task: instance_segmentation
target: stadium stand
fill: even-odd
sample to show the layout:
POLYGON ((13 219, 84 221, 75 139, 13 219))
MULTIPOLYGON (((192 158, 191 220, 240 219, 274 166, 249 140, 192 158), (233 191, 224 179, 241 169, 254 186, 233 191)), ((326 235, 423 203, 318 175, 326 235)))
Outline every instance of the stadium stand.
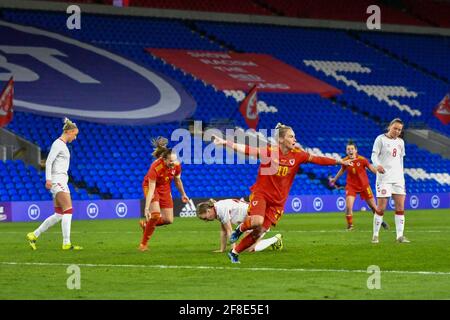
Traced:
MULTIPOLYGON (((393 42, 412 36, 356 33, 333 30, 171 20, 167 19, 84 15, 82 30, 72 31, 65 28, 65 14, 19 10, 2 10, 2 16, 6 21, 33 26, 64 34, 122 55, 179 81, 197 101, 197 109, 192 119, 209 122, 214 119, 231 118, 236 126, 245 127, 245 123, 240 114, 235 112, 237 104, 233 97, 219 91, 145 53, 143 48, 176 48, 221 51, 229 50, 224 43, 242 52, 267 53, 342 90, 343 94, 335 99, 324 99, 316 95, 261 93, 259 99, 276 108, 277 112, 261 113, 260 128, 273 128, 278 121, 292 124, 296 130, 299 142, 305 149, 328 155, 344 154, 346 141, 350 138, 357 142, 361 155, 370 156, 373 139, 383 131, 383 124, 398 115, 409 125, 418 120, 449 135, 432 116, 431 111, 448 89, 446 83, 373 47, 366 45, 361 39, 376 43, 397 52, 393 42), (220 44, 210 39, 221 39, 220 44), (387 99, 398 101, 388 104, 387 99)), ((76 121, 80 129, 80 134, 72 146, 71 187, 74 199, 141 199, 141 183, 151 161, 150 137, 168 135, 182 124, 170 123, 147 126, 100 125, 84 121, 76 121)), ((248 196, 248 187, 255 181, 257 165, 224 166, 215 164, 185 164, 183 168, 183 181, 190 197, 225 197, 248 196), (239 185, 229 176, 239 177, 239 185)), ((450 192, 450 161, 407 143, 406 180, 407 192, 450 192)), ((0 162, 1 178, 8 191, 0 194, 1 201, 49 200, 48 192, 43 188, 44 174, 18 161, 0 162)), ((61 119, 17 112, 8 129, 40 146, 45 155, 54 139, 58 137, 62 126, 61 119)), ((329 190, 323 182, 329 174, 334 174, 338 169, 306 165, 296 179, 291 194, 340 194, 343 190, 329 190)), ((444 58, 431 61, 409 52, 407 58, 432 72, 439 73, 444 58)), ((438 45, 440 41, 430 37, 416 37, 418 42, 423 38, 438 45)), ((448 77, 444 70, 440 76, 448 77)), ((174 196, 179 197, 178 192, 174 189, 174 196)))
MULTIPOLYGON (((396 1, 366 0, 341 0, 337 1, 319 0, 218 0, 214 1, 180 0, 171 1, 157 0, 128 0, 127 6, 165 9, 188 10, 192 11, 234 13, 242 14, 283 16, 307 19, 337 20, 344 21, 363 21, 367 19, 366 9, 371 5, 376 5, 380 7, 383 23, 406 25, 443 27, 449 27, 450 3, 440 0, 400 0, 396 1)), ((113 0, 75 0, 76 3, 113 5, 113 0)), ((67 2, 67 0, 50 0, 57 2, 67 2)))

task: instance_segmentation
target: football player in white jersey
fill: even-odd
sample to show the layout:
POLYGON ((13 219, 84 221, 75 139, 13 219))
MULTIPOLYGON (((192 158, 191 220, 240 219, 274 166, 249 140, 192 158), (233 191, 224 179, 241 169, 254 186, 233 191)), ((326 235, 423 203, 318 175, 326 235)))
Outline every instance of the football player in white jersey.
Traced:
POLYGON ((68 171, 70 163, 70 153, 67 144, 75 140, 79 132, 77 125, 66 118, 64 120, 63 133, 58 139, 54 141, 52 145, 46 161, 46 180, 45 187, 53 194, 55 213, 47 218, 36 230, 27 234, 27 239, 32 249, 36 251, 36 242, 39 236, 49 228, 61 220, 63 240, 62 250, 80 250, 83 248, 71 244, 70 236, 72 215, 73 210, 69 187, 68 186, 68 171))
POLYGON ((379 233, 380 227, 383 221, 383 215, 390 197, 394 200, 395 206, 395 221, 397 238, 397 242, 402 243, 406 243, 411 242, 403 235, 405 222, 404 207, 405 198, 406 194, 404 174, 403 161, 405 154, 405 145, 403 140, 400 136, 404 126, 401 119, 397 118, 390 122, 387 133, 378 136, 375 140, 372 152, 371 161, 377 170, 376 183, 376 191, 378 207, 378 212, 374 215, 372 243, 379 243, 379 233))
MULTIPOLYGON (((210 199, 209 201, 200 203, 197 206, 197 216, 204 221, 208 221, 219 220, 221 224, 220 241, 220 249, 213 251, 216 252, 225 252, 227 244, 233 229, 233 225, 239 225, 247 216, 248 208, 249 204, 242 199, 241 200, 235 199, 228 199, 217 201, 210 199)), ((265 232, 254 245, 250 247, 248 251, 261 251, 269 247, 275 250, 281 250, 283 247, 282 237, 280 233, 268 239, 263 239, 265 232)))

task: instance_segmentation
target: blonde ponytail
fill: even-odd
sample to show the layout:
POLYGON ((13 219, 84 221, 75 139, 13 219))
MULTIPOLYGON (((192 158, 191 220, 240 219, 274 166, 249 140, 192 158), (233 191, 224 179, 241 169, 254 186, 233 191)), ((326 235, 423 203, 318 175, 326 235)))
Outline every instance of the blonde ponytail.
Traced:
POLYGON ((285 138, 284 137, 288 131, 288 130, 292 130, 292 127, 285 125, 281 123, 277 123, 276 128, 275 126, 276 137, 277 139, 281 138, 285 138))
POLYGON ((69 131, 67 130, 77 129, 77 127, 76 123, 72 122, 69 118, 65 117, 63 121, 64 122, 63 131, 69 131))

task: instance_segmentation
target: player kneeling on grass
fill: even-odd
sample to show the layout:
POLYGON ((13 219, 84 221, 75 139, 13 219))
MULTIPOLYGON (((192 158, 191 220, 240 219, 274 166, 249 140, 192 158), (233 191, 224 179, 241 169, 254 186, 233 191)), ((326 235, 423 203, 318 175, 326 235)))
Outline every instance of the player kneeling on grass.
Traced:
MULTIPOLYGON (((342 160, 350 160, 353 162, 353 166, 342 165, 335 177, 330 180, 332 182, 336 182, 347 170, 346 188, 345 186, 346 194, 346 210, 347 230, 353 230, 353 207, 356 196, 359 192, 361 198, 367 202, 373 213, 377 213, 377 206, 374 199, 373 193, 370 186, 366 170, 369 169, 372 173, 376 174, 377 172, 376 168, 372 165, 369 162, 365 157, 359 155, 357 149, 356 144, 351 140, 347 143, 346 150, 347 157, 342 160)), ((389 228, 385 221, 381 224, 385 230, 389 228)))
POLYGON ((71 244, 70 236, 72 215, 73 210, 68 183, 68 170, 70 162, 70 153, 67 144, 75 140, 79 132, 77 125, 66 118, 64 120, 63 133, 58 139, 54 141, 52 145, 46 161, 46 182, 45 187, 51 192, 54 201, 55 213, 47 218, 35 231, 27 234, 27 239, 32 249, 37 250, 36 243, 39 236, 49 228, 61 220, 63 240, 62 250, 80 250, 83 248, 71 244))
MULTIPOLYGON (((227 244, 233 229, 237 225, 243 222, 247 217, 247 213, 249 205, 248 203, 242 200, 233 199, 229 199, 217 201, 210 199, 209 201, 200 203, 197 206, 197 215, 201 220, 208 221, 219 220, 221 224, 220 241, 220 249, 213 252, 225 252, 227 244)), ((274 250, 283 250, 282 234, 278 234, 268 239, 263 239, 265 233, 263 233, 257 241, 252 246, 247 249, 248 252, 262 251, 269 247, 270 247, 274 250)))

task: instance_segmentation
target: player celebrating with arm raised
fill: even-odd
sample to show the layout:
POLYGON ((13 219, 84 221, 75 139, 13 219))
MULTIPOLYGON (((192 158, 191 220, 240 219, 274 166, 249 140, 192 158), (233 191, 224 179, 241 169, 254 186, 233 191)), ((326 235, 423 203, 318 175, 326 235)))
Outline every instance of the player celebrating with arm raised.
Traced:
MULTIPOLYGON (((357 149, 356 144, 352 141, 347 142, 346 150, 347 156, 343 159, 353 161, 353 166, 347 166, 343 165, 335 177, 330 180, 332 182, 336 182, 347 170, 346 188, 345 186, 346 194, 346 210, 347 230, 353 230, 353 208, 355 199, 357 194, 360 194, 361 199, 365 200, 374 213, 377 211, 377 208, 369 182, 366 169, 368 169, 375 174, 377 173, 376 168, 372 165, 369 162, 365 157, 359 155, 357 149)), ((384 229, 388 229, 388 226, 384 221, 382 224, 384 229)))
POLYGON ((73 212, 70 191, 68 184, 68 171, 70 163, 70 153, 67 144, 75 140, 79 132, 77 125, 66 118, 64 120, 63 133, 58 139, 54 141, 52 145, 46 161, 46 182, 45 186, 52 194, 54 203, 55 213, 47 218, 35 231, 27 234, 27 239, 32 249, 36 251, 36 242, 39 236, 49 228, 58 222, 62 220, 61 226, 62 226, 63 243, 62 250, 81 250, 83 247, 72 245, 70 240, 72 213, 73 212))
POLYGON ((353 163, 348 160, 337 160, 325 157, 314 156, 296 147, 296 142, 295 134, 292 128, 281 124, 277 124, 276 128, 276 135, 277 145, 265 148, 255 148, 225 140, 215 136, 214 143, 217 145, 226 145, 240 153, 252 156, 258 156, 261 161, 256 182, 251 188, 252 193, 250 197, 249 216, 235 229, 230 238, 231 243, 236 242, 243 233, 248 230, 252 230, 252 232, 242 239, 238 245, 227 254, 232 263, 239 263, 239 254, 255 243, 257 239, 273 225, 277 224, 283 214, 284 206, 295 177, 302 163, 312 163, 322 165, 334 165, 339 164, 350 165, 353 163))
POLYGON ((184 190, 183 184, 181 180, 181 165, 177 160, 176 154, 169 148, 167 148, 168 140, 162 137, 159 137, 152 142, 155 148, 152 155, 157 159, 151 165, 143 181, 143 191, 146 198, 145 205, 145 214, 146 222, 143 226, 144 232, 139 248, 142 251, 148 251, 148 241, 157 226, 173 223, 173 201, 171 193, 171 181, 174 180, 175 184, 181 195, 183 202, 188 202, 189 199, 184 190))
POLYGON ((400 136, 403 129, 403 123, 401 119, 397 118, 390 122, 387 133, 378 136, 374 142, 371 159, 373 164, 377 168, 376 187, 378 209, 374 217, 372 243, 379 243, 379 231, 388 200, 392 195, 395 205, 395 222, 396 226, 397 242, 402 243, 406 243, 411 242, 403 236, 405 219, 404 213, 405 191, 405 182, 403 168, 403 159, 405 155, 405 147, 403 139, 400 136))

